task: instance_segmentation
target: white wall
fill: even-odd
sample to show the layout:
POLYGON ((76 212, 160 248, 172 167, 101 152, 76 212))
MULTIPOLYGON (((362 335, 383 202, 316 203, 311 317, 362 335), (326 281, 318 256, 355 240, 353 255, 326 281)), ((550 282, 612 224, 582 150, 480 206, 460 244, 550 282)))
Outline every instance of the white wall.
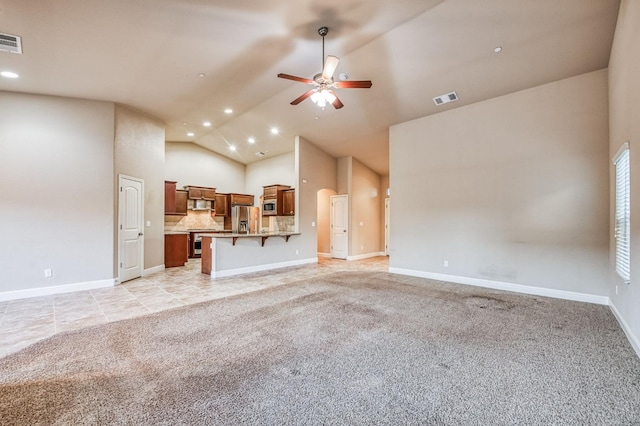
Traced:
POLYGON ((113 103, 34 95, 0 92, 0 170, 0 184, 2 199, 0 206, 0 293, 61 285, 113 280, 114 274, 114 142, 114 107, 113 103), (44 278, 44 269, 53 269, 52 278, 44 278))
MULTIPOLYGON (((155 119, 148 117, 130 109, 117 105, 115 109, 115 156, 114 197, 118 201, 118 174, 144 179, 144 268, 149 269, 164 265, 164 195, 165 133, 164 124, 155 119), (148 222, 152 226, 145 226, 148 222)), ((117 253, 117 229, 114 238, 115 246, 113 250, 117 253)), ((117 275, 117 254, 114 261, 114 274, 117 275)), ((117 224, 117 201, 114 207, 114 216, 117 224)))
POLYGON ((295 188, 297 185, 297 178, 295 174, 295 151, 273 157, 267 158, 257 162, 246 165, 246 181, 244 189, 245 193, 254 195, 256 205, 258 205, 260 196, 263 196, 263 186, 277 184, 288 185, 295 188))
POLYGON ((607 70, 602 70, 393 126, 390 130, 391 236, 390 268, 410 271, 539 287, 602 296, 607 295, 609 190, 607 88, 607 70))
POLYGON ((631 229, 631 283, 627 285, 621 282, 615 271, 615 241, 613 237, 614 176, 614 168, 610 160, 610 189, 611 221, 609 227, 610 264, 608 294, 617 313, 636 350, 640 356, 640 270, 637 268, 640 264, 640 192, 636 189, 640 188, 640 78, 640 4, 637 0, 623 0, 620 7, 610 63, 609 74, 610 129, 609 160, 613 157, 624 141, 630 142, 631 229))
POLYGON ((227 193, 245 193, 245 165, 220 155, 193 143, 167 142, 165 148, 165 154, 164 179, 171 181, 177 181, 178 189, 188 185, 214 187, 218 192, 227 193))

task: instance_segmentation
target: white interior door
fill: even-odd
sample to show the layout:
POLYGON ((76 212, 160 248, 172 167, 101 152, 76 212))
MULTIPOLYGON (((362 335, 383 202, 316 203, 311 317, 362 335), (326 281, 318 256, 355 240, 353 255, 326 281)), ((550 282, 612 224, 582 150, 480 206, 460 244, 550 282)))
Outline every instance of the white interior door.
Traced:
POLYGON ((389 198, 385 198, 385 255, 389 256, 390 226, 390 200, 389 198))
POLYGON ((332 258, 346 259, 348 255, 348 195, 331 196, 331 254, 332 258))
POLYGON ((119 280, 121 283, 135 278, 141 277, 143 272, 143 249, 144 245, 143 224, 143 181, 139 179, 120 175, 119 178, 119 202, 118 206, 119 216, 119 251, 118 255, 119 263, 119 280))

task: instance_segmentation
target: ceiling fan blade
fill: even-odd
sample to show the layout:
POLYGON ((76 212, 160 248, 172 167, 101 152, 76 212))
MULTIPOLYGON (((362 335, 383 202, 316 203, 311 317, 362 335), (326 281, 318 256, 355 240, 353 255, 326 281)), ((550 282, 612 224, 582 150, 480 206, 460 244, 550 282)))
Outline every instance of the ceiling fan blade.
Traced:
POLYGON ((322 74, 323 79, 326 80, 331 80, 339 62, 339 58, 335 56, 329 55, 328 55, 325 62, 322 74))
POLYGON ((295 76, 287 74, 282 73, 278 73, 277 77, 291 80, 308 84, 313 84, 314 82, 315 81, 309 79, 295 76))
POLYGON ((309 97, 314 93, 316 92, 316 89, 311 89, 291 102, 290 104, 293 105, 297 105, 301 102, 309 97))
POLYGON ((368 88, 372 87, 372 82, 370 81, 339 81, 334 83, 335 88, 368 88))
POLYGON ((332 103, 335 109, 339 109, 343 107, 344 105, 340 100, 335 94, 333 91, 331 93, 335 96, 335 100, 332 103))

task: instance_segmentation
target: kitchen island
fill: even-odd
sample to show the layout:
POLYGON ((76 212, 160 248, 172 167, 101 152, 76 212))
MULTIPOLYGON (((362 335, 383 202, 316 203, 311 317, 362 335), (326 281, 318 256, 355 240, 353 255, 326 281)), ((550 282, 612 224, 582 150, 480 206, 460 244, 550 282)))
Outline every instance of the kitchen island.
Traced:
POLYGON ((317 261, 317 258, 312 260, 290 260, 298 254, 297 244, 287 244, 291 238, 301 234, 298 232, 264 232, 260 233, 201 233, 202 243, 202 273, 217 277, 229 276, 238 274, 272 269, 317 261))

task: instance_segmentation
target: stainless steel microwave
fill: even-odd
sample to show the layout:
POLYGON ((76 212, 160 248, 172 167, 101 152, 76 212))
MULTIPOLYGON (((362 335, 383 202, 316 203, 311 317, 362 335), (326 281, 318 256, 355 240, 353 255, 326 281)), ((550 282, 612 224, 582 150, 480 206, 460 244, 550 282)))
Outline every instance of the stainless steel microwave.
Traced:
POLYGON ((277 200, 275 199, 265 199, 263 200, 262 209, 262 215, 265 216, 276 215, 277 213, 277 200))

